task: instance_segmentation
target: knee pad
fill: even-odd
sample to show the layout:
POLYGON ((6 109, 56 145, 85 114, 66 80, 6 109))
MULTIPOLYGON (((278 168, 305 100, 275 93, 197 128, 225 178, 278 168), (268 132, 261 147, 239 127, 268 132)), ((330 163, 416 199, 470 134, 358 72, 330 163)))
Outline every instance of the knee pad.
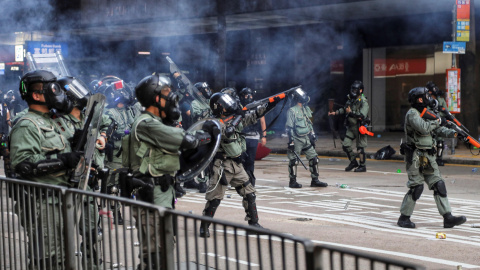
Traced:
POLYGON ((444 141, 437 141, 437 148, 439 149, 443 149, 444 141))
POLYGON ((289 160, 289 166, 292 167, 296 166, 297 164, 297 159, 291 159, 293 160, 289 160))
POLYGON ((414 201, 418 200, 423 192, 424 188, 424 187, 423 183, 422 185, 418 185, 414 187, 413 187, 409 190, 409 194, 411 194, 414 201))
POLYGON ((312 166, 316 166, 318 163, 318 157, 315 157, 311 159, 310 158, 309 162, 312 166))
POLYGON ((361 154, 365 154, 364 148, 362 147, 358 147, 357 150, 358 153, 361 154))
POLYGON ((442 197, 447 197, 447 192, 445 184, 443 180, 441 180, 436 183, 435 183, 433 187, 434 191, 434 195, 438 195, 442 197))
POLYGON ((347 147, 342 145, 342 147, 343 151, 348 152, 349 152, 347 147))

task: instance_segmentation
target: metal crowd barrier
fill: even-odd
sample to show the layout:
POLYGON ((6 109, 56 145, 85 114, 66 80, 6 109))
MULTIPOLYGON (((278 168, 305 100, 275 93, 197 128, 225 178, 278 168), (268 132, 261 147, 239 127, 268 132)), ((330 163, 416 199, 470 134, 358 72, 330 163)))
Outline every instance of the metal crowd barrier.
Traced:
POLYGON ((1 201, 0 206, 1 239, 0 244, 0 269, 166 269, 170 270, 229 269, 296 269, 425 269, 417 265, 323 245, 318 245, 307 239, 291 235, 172 210, 133 200, 98 193, 4 178, 0 178, 1 201), (210 238, 199 238, 199 232, 201 221, 210 222, 210 238), (112 214, 117 208, 123 213, 124 225, 115 224, 112 214), (142 250, 144 245, 149 250, 142 250))

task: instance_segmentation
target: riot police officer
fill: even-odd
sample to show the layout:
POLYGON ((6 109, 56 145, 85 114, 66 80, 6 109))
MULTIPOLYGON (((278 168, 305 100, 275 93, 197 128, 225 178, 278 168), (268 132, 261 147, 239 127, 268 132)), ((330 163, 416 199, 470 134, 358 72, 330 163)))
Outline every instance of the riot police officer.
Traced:
MULTIPOLYGON (((142 187, 137 194, 137 198, 167 208, 174 208, 175 194, 174 186, 176 173, 180 168, 180 163, 178 151, 184 149, 194 149, 203 144, 209 143, 212 137, 210 133, 215 133, 213 126, 203 126, 209 132, 196 132, 195 135, 185 134, 184 130, 174 125, 181 115, 178 106, 178 98, 171 88, 171 80, 165 76, 155 74, 143 78, 135 88, 136 97, 145 109, 132 125, 132 132, 125 140, 123 146, 126 147, 124 154, 127 158, 128 167, 133 171, 133 177, 140 179, 152 188, 142 187), (128 142, 128 148, 124 144, 128 142)), ((148 263, 148 253, 154 262, 150 262, 151 269, 156 269, 158 255, 156 252, 161 248, 160 241, 156 241, 154 236, 158 234, 158 228, 154 228, 155 224, 160 224, 159 220, 150 219, 150 224, 146 223, 146 215, 142 212, 140 217, 136 216, 137 227, 140 239, 146 240, 141 245, 144 263, 148 263), (150 235, 147 235, 146 226, 150 226, 150 235), (137 225, 140 218, 142 226, 137 225)), ((168 239, 172 244, 174 239, 168 239)), ((216 135, 220 132, 217 127, 216 135)))
MULTIPOLYGON (((21 78, 19 90, 22 98, 27 102, 29 109, 28 113, 22 117, 12 129, 10 135, 10 145, 12 165, 19 178, 37 182, 61 186, 70 187, 67 171, 76 167, 82 154, 78 152, 72 152, 71 146, 67 139, 62 134, 59 127, 53 121, 50 109, 64 110, 69 106, 67 97, 63 93, 54 76, 50 71, 36 70, 27 73, 21 78)), ((22 219, 26 216, 31 222, 22 220, 28 234, 29 244, 34 252, 30 255, 31 265, 44 268, 48 265, 61 267, 63 258, 59 255, 64 253, 60 245, 62 233, 62 226, 59 218, 61 209, 57 198, 53 198, 48 190, 38 190, 36 203, 31 205, 17 204, 15 211, 26 211, 27 214, 18 214, 22 219), (51 196, 48 201, 45 196, 51 196)), ((19 198, 17 202, 31 201, 27 198, 19 198)))
POLYGON ((454 130, 441 126, 446 121, 439 118, 436 120, 427 120, 422 118, 421 114, 430 104, 431 99, 426 87, 417 87, 409 91, 408 98, 409 102, 412 106, 407 113, 405 117, 405 142, 401 147, 401 152, 405 154, 405 159, 408 176, 407 186, 409 190, 404 197, 400 210, 401 215, 398 220, 398 226, 406 228, 415 228, 415 224, 410 219, 417 201, 423 192, 425 182, 429 189, 434 191, 434 197, 439 213, 444 217, 444 228, 450 228, 462 224, 467 221, 465 216, 452 216, 451 210, 447 194, 446 186, 438 168, 435 157, 435 140, 432 134, 434 133, 441 134, 442 137, 454 137, 458 135, 454 130))
POLYGON ((347 97, 348 97, 345 107, 333 112, 329 112, 328 115, 339 115, 346 114, 345 125, 347 129, 346 132, 345 137, 342 143, 342 147, 351 163, 345 168, 345 171, 350 171, 355 168, 354 172, 366 172, 366 166, 365 164, 366 160, 365 149, 367 146, 367 135, 360 133, 359 128, 369 123, 368 117, 369 105, 367 100, 363 93, 364 87, 362 81, 355 81, 351 86, 350 92, 347 97), (353 140, 356 140, 357 152, 355 155, 352 148, 353 140), (359 159, 359 164, 356 159, 357 155, 359 159))
MULTIPOLYGON (((224 196, 229 184, 236 189, 237 193, 243 197, 243 205, 249 225, 253 226, 260 227, 256 204, 255 188, 250 182, 247 174, 241 163, 241 155, 245 150, 245 146, 244 138, 239 134, 244 127, 256 123, 260 117, 273 108, 281 99, 276 100, 265 107, 261 106, 254 111, 243 114, 235 99, 229 95, 221 92, 212 95, 210 102, 210 106, 213 116, 219 119, 222 124, 222 133, 220 147, 213 161, 212 170, 213 173, 205 197, 207 201, 203 213, 204 216, 213 217, 224 196)), ((208 227, 211 223, 201 222, 199 237, 209 237, 210 235, 208 227)))
MULTIPOLYGON (((434 82, 431 81, 427 82, 426 87, 431 97, 437 101, 437 105, 436 103, 437 108, 447 108, 447 105, 445 100, 443 96, 442 97, 442 92, 434 82)), ((437 150, 436 159, 438 166, 444 166, 443 156, 444 148, 444 140, 441 136, 437 135, 435 139, 437 143, 436 146, 437 150)), ((438 113, 440 117, 446 117, 446 113, 438 109, 438 113)))
POLYGON ((319 175, 317 154, 315 148, 315 143, 317 139, 310 119, 312 116, 312 111, 307 105, 310 99, 306 93, 301 88, 297 88, 293 94, 293 101, 295 105, 288 110, 287 115, 286 130, 288 137, 288 154, 287 154, 289 161, 288 169, 289 175, 289 188, 300 188, 303 186, 297 182, 297 166, 300 153, 305 153, 309 163, 309 167, 311 175, 311 187, 326 187, 329 185, 318 180, 319 175))
MULTIPOLYGON (((118 196, 118 175, 122 170, 122 156, 121 141, 124 136, 129 133, 132 124, 138 113, 134 107, 128 105, 131 99, 130 94, 121 80, 110 84, 105 91, 106 100, 108 104, 105 113, 107 116, 111 118, 116 128, 115 129, 108 143, 106 151, 106 167, 110 169, 111 175, 108 183, 107 192, 118 196)), ((118 203, 115 204, 113 212, 114 219, 119 225, 123 224, 120 208, 118 203)))
MULTIPOLYGON (((267 141, 266 138, 266 128, 265 117, 261 117, 256 124, 245 127, 242 131, 243 134, 245 134, 246 146, 246 150, 244 154, 243 163, 244 167, 250 178, 250 181, 254 187, 255 185, 254 166, 257 149, 259 140, 264 147, 267 141)), ((239 98, 241 102, 241 105, 245 106, 250 103, 254 102, 253 96, 254 92, 251 88, 246 87, 241 90, 239 94, 239 98)))

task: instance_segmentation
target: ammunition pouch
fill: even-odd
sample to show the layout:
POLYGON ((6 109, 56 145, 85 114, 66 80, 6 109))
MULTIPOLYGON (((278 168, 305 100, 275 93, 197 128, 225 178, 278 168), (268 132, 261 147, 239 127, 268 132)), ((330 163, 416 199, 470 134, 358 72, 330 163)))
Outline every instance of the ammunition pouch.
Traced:
POLYGON ((15 171, 23 178, 28 179, 33 176, 42 176, 58 172, 65 169, 63 162, 59 159, 48 159, 35 163, 24 161, 20 163, 15 167, 15 171))
POLYGON ((412 163, 414 150, 415 150, 415 146, 410 146, 406 143, 402 143, 400 146, 400 154, 405 155, 405 159, 407 163, 412 163))
POLYGON ((143 177, 138 180, 143 181, 144 185, 138 190, 138 196, 140 200, 151 203, 154 203, 154 186, 160 186, 161 191, 164 192, 168 191, 169 187, 174 185, 175 181, 174 177, 170 175, 162 175, 164 176, 156 177, 143 177))

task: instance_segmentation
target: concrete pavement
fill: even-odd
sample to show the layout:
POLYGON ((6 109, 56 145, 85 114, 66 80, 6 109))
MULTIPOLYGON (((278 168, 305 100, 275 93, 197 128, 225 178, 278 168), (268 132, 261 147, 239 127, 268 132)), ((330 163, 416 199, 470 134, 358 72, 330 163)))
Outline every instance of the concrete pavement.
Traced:
MULTIPOLYGON (((366 151, 367 159, 371 159, 379 149, 388 145, 394 148, 396 152, 390 159, 395 160, 403 160, 403 156, 400 153, 400 140, 405 137, 403 132, 376 132, 373 137, 368 136, 368 147, 364 150, 366 151)), ((452 153, 452 139, 445 139, 446 148, 443 157, 446 164, 457 164, 480 165, 480 160, 479 149, 468 149, 463 142, 459 142, 452 153)), ((342 149, 341 140, 337 139, 335 140, 336 146, 335 148, 331 133, 321 132, 317 134, 318 138, 316 146, 317 153, 321 156, 347 157, 342 149)), ((286 137, 282 137, 280 133, 276 133, 267 135, 267 147, 271 149, 273 153, 287 154, 287 143, 288 139, 286 137)))

